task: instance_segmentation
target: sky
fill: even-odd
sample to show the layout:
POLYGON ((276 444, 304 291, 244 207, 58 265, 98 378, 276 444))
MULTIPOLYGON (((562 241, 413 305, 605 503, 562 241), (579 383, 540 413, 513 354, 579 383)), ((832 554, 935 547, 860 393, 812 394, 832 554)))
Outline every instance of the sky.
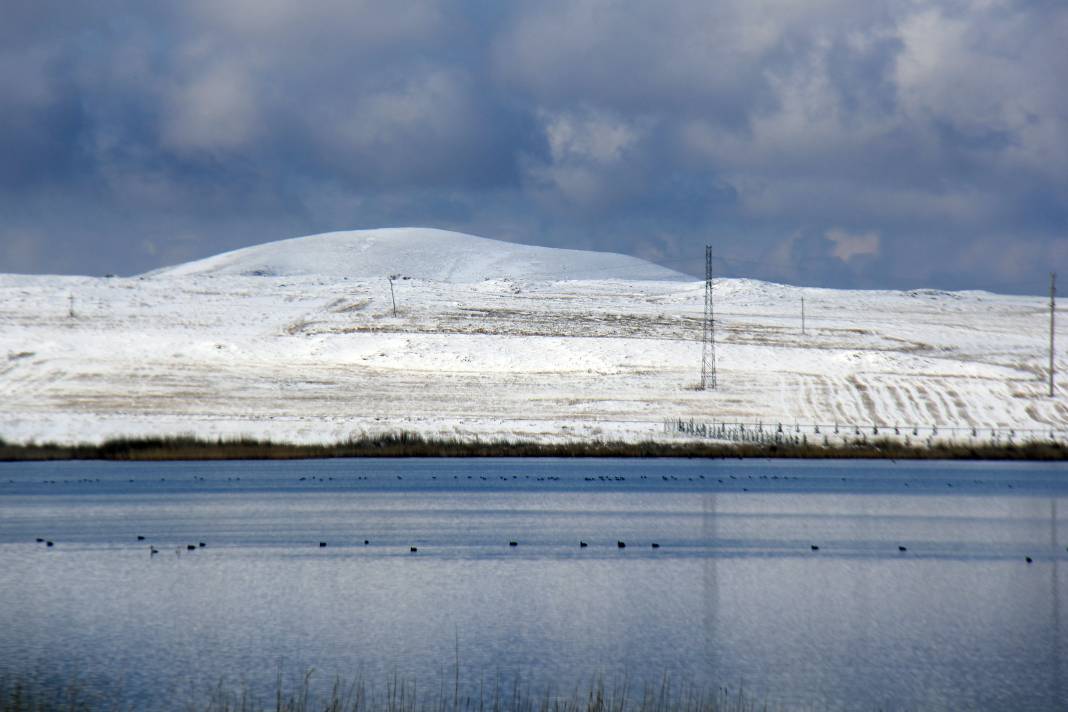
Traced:
POLYGON ((71 3, 67 0, 5 0, 0 25, 0 272, 128 275, 244 246, 330 230, 402 226, 441 227, 514 242, 627 253, 693 274, 703 273, 704 244, 713 244, 717 274, 827 287, 980 289, 1042 294, 1052 270, 1068 271, 1068 4, 1061 0, 728 0, 586 1, 410 0, 203 0, 71 3))

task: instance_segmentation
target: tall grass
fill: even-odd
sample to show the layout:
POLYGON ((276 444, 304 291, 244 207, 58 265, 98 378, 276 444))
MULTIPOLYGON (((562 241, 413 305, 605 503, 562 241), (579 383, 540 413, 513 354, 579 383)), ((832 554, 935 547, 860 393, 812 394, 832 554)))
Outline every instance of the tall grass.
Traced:
MULTIPOLYGON (((691 685, 673 683, 667 675, 657 685, 647 685, 636 691, 627 680, 615 686, 608 686, 598 677, 588 685, 562 694, 549 687, 537 688, 524 684, 517 678, 507 685, 498 677, 488 686, 483 682, 478 685, 476 693, 461 693, 458 678, 454 687, 443 678, 438 686, 422 689, 414 681, 392 677, 381 687, 370 686, 361 677, 346 681, 338 676, 326 690, 313 683, 313 673, 308 671, 296 685, 287 688, 279 674, 276 691, 265 701, 245 686, 233 689, 221 682, 213 689, 204 693, 202 701, 166 703, 158 709, 191 712, 753 712, 770 710, 767 703, 759 703, 742 690, 733 691, 727 688, 704 689, 691 685)), ((122 712, 142 709, 130 703, 89 692, 77 683, 55 686, 0 679, 0 712, 122 712)))
POLYGON ((502 457, 753 458, 1026 460, 1063 460, 1068 458, 1068 449, 1056 442, 1035 442, 1020 444, 954 444, 941 441, 929 447, 909 445, 887 439, 840 445, 753 443, 732 444, 712 442, 670 442, 576 441, 560 443, 541 443, 519 440, 465 440, 423 437, 417 434, 403 433, 353 439, 331 444, 297 444, 249 438, 200 439, 192 436, 112 439, 98 445, 14 444, 0 440, 0 461, 69 460, 228 460, 393 457, 502 457))

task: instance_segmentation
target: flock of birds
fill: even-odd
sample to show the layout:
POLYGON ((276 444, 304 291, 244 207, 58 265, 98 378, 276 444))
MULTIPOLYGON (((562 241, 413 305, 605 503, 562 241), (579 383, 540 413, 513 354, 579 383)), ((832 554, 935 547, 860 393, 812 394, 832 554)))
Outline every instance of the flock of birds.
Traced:
MULTIPOLYGON (((188 544, 184 546, 187 551, 194 551, 204 548, 208 545, 204 541, 200 541, 195 544, 188 544)), ((54 547, 54 541, 38 537, 35 542, 43 543, 49 548, 54 547)), ((149 555, 154 556, 160 553, 159 549, 149 544, 149 555)), ((616 548, 625 549, 628 545, 622 540, 617 540, 616 548)), ((508 543, 509 548, 519 547, 519 542, 511 539, 508 543)), ((584 540, 579 540, 579 548, 587 548, 590 544, 584 540)), ((906 553, 909 549, 903 545, 898 545, 897 550, 901 553, 906 553)), ((658 549, 662 546, 657 542, 650 542, 650 549, 658 549)), ((318 541, 318 548, 327 548, 328 541, 318 541)), ((820 551, 820 545, 812 544, 809 549, 814 552, 820 551)), ((409 547, 409 553, 418 553, 418 547, 413 545, 409 547)), ((1030 565, 1035 560, 1030 556, 1025 556, 1025 562, 1030 565)), ((147 538, 142 535, 137 535, 137 541, 144 542, 147 538)), ((175 550, 176 555, 180 555, 182 551, 182 546, 178 546, 175 550)), ((370 546, 370 540, 363 539, 363 546, 370 546)))
MULTIPOLYGON (((750 482, 757 483, 761 481, 774 482, 806 481, 806 477, 785 475, 744 475, 706 476, 702 474, 693 476, 662 475, 654 476, 641 475, 628 477, 623 475, 608 475, 584 476, 583 481, 587 483, 621 483, 630 481, 644 483, 660 481, 668 483, 687 482, 735 486, 750 482)), ((495 482, 525 481, 554 483, 564 481, 560 476, 514 475, 509 476, 501 475, 492 476, 480 475, 454 475, 450 478, 444 477, 440 480, 495 482)), ((365 476, 342 477, 310 475, 297 478, 300 483, 334 483, 369 482, 373 479, 365 476)), ((948 481, 944 483, 947 488, 975 485, 984 488, 994 486, 1015 489, 1012 482, 996 482, 974 479, 969 482, 959 481, 955 484, 948 481)), ((106 480, 100 478, 58 479, 39 480, 39 484, 53 485, 68 484, 111 484, 106 480)), ((907 489, 914 485, 930 487, 939 483, 919 480, 912 482, 905 480, 899 484, 907 489)), ((202 476, 194 475, 191 481, 205 483, 212 481, 202 476)), ((241 477, 224 477, 215 481, 241 482, 241 477)), ((840 477, 840 482, 861 481, 865 478, 840 477)), ((169 479, 161 477, 158 482, 184 482, 180 479, 169 479)), ((129 483, 142 483, 148 481, 143 479, 128 479, 129 483)), ((405 481, 404 475, 390 476, 398 481, 405 481)), ((440 481, 438 475, 432 475, 430 481, 440 481)), ((16 484, 14 478, 0 484, 16 484)), ((742 492, 749 492, 749 487, 743 487, 742 492)))
MULTIPOLYGON (((185 545, 185 550, 190 551, 206 548, 206 542, 201 541, 196 544, 189 544, 185 545)), ((36 543, 45 543, 47 547, 52 547, 55 545, 54 541, 38 537, 36 543)), ((159 554, 159 550, 155 546, 150 544, 149 549, 150 557, 159 554)), ((622 549, 627 547, 626 543, 621 540, 617 540, 617 548, 622 549)), ((519 547, 518 541, 512 540, 508 542, 509 547, 519 547)), ((326 548, 329 542, 321 541, 317 544, 319 548, 326 548)), ((419 548, 415 546, 409 546, 409 553, 417 553, 419 548)), ((589 543, 585 541, 579 541, 580 548, 587 548, 589 543)), ((652 549, 660 549, 660 544, 652 541, 651 546, 652 549)), ((142 542, 146 540, 146 537, 142 535, 137 535, 137 541, 142 542)), ((183 546, 179 546, 175 549, 175 553, 180 555, 183 546)), ((370 546, 370 540, 364 538, 363 545, 370 546)), ((814 550, 819 548, 814 546, 814 550)))
MULTIPOLYGON (((667 482, 685 481, 696 482, 705 481, 711 484, 741 484, 746 480, 790 481, 804 478, 787 475, 757 475, 739 476, 730 474, 723 477, 708 477, 701 475, 682 477, 667 475, 651 478, 645 475, 631 477, 635 481, 660 480, 667 482)), ((559 476, 515 475, 508 476, 500 475, 491 477, 483 475, 453 475, 452 480, 508 481, 521 480, 556 482, 561 480, 559 476)), ((626 482, 628 477, 621 475, 583 476, 584 481, 590 483, 609 483, 626 482)), ((41 480, 42 484, 66 484, 72 482, 83 484, 100 484, 102 479, 83 478, 75 480, 41 480)), ((335 476, 300 476, 298 482, 334 482, 335 476)), ((207 547, 205 542, 184 545, 185 551, 193 551, 207 547)), ((336 478, 343 481, 368 481, 368 476, 356 476, 349 478, 336 478)), ((54 541, 38 537, 36 541, 50 548, 56 546, 54 541)), ((161 552, 154 546, 149 544, 149 556, 154 556, 161 552)), ((193 475, 193 481, 208 482, 203 476, 193 475)), ((627 544, 619 539, 616 544, 618 549, 625 549, 627 544)), ((897 549, 901 554, 909 551, 906 546, 898 545, 897 549)), ((812 544, 809 548, 814 552, 820 551, 819 544, 812 544)), ((418 546, 409 546, 409 553, 418 553, 418 546)), ((584 549, 589 546, 587 541, 579 541, 579 547, 584 549)), ((661 545, 657 542, 650 542, 650 548, 659 549, 661 545)), ((228 482, 240 481, 240 477, 225 477, 228 482)), ((972 484, 981 485, 991 483, 976 479, 972 484)), ((508 541, 509 547, 518 547, 518 541, 508 541)), ((317 545, 322 549, 329 544, 321 540, 317 545)), ((1035 560, 1027 555, 1024 560, 1029 564, 1035 560)), ((184 546, 179 546, 174 550, 180 555, 184 546)), ((1013 483, 1004 483, 1008 489, 1013 489, 1013 483)), ((136 539, 143 542, 146 538, 139 534, 136 539)), ((948 488, 954 487, 953 482, 945 482, 948 488)), ((404 480, 403 475, 395 475, 397 480, 404 480)), ((902 485, 907 488, 911 485, 906 480, 902 485)), ((365 546, 370 544, 370 540, 363 540, 365 546)), ((435 474, 430 480, 439 480, 435 474)), ((167 482, 166 478, 158 478, 162 482, 167 482)), ((846 477, 841 477, 842 482, 848 481, 846 477)), ((743 491, 750 491, 746 486, 743 491)))

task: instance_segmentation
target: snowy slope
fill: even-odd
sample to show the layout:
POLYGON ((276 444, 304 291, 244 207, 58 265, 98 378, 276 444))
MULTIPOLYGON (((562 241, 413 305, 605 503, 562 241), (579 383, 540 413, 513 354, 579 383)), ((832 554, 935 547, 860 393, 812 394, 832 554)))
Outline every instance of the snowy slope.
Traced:
POLYGON ((312 275, 361 279, 373 279, 395 274, 421 279, 455 282, 474 282, 492 278, 558 280, 623 279, 634 280, 685 279, 681 274, 633 257, 617 254, 547 248, 503 242, 456 232, 425 228, 396 228, 326 233, 274 242, 242 249, 154 272, 153 276, 220 275, 275 276, 312 275))
MULTIPOLYGON (((575 438, 665 439, 665 419, 785 424, 811 434, 843 431, 970 433, 1068 433, 1067 391, 1058 383, 1057 398, 1046 397, 1048 314, 1044 299, 973 292, 876 292, 805 289, 750 280, 720 280, 716 283, 719 389, 698 391, 703 283, 629 257, 528 247, 439 231, 391 230, 332 234, 271 243, 127 279, 0 274, 0 439, 96 442, 109 436, 162 434, 243 435, 313 443, 402 430, 456 437, 521 437, 548 441, 575 438), (394 317, 388 274, 407 275, 394 283, 397 312, 394 317), (800 297, 805 296, 806 330, 800 332, 800 297)), ((1057 334, 1058 344, 1068 345, 1066 328, 1057 334)), ((1057 369, 1068 370, 1060 348, 1057 369)))

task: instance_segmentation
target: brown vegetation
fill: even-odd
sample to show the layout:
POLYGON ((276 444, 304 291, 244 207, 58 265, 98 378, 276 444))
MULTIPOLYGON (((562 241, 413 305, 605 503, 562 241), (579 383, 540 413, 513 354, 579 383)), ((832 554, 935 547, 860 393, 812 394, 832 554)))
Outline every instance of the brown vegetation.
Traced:
POLYGON ((518 440, 459 440, 426 438, 417 434, 403 433, 347 440, 333 444, 297 444, 245 438, 207 440, 191 437, 132 438, 112 439, 98 445, 10 444, 0 440, 0 461, 87 460, 229 460, 394 457, 517 457, 716 458, 980 460, 1063 460, 1068 458, 1068 449, 1056 442, 1037 442, 998 445, 936 443, 929 447, 907 445, 889 440, 864 441, 846 445, 830 445, 774 443, 667 442, 573 441, 561 443, 541 443, 518 440))
MULTIPOLYGON (((313 683, 310 670, 296 685, 286 685, 279 674, 276 693, 265 701, 244 687, 233 689, 220 682, 214 689, 205 692, 201 703, 175 704, 173 708, 198 712, 671 712, 768 712, 770 706, 758 703, 742 689, 717 688, 706 690, 690 685, 677 684, 665 676, 660 683, 636 689, 625 680, 619 685, 608 688, 602 678, 596 678, 588 685, 562 694, 550 688, 536 690, 516 679, 509 685, 497 676, 487 684, 483 680, 478 686, 478 694, 462 693, 458 673, 454 680, 441 680, 438 685, 418 687, 415 680, 403 680, 394 676, 381 688, 368 684, 361 677, 349 682, 337 677, 328 687, 313 683)), ((137 709, 106 694, 91 692, 77 682, 47 685, 36 681, 0 679, 0 712, 99 712, 137 709)))

